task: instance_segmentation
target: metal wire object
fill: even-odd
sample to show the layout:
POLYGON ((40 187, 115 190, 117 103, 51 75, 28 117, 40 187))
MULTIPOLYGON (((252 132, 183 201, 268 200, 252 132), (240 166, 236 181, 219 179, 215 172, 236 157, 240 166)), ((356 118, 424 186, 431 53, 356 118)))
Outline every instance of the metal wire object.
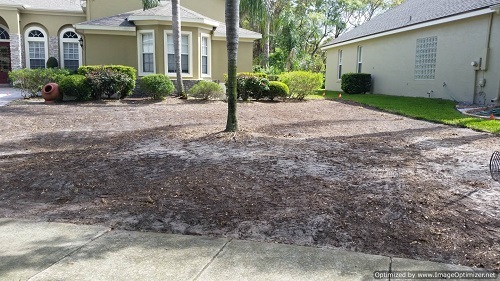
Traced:
POLYGON ((495 151, 492 155, 490 161, 490 172, 493 179, 494 180, 498 182, 500 181, 500 153, 499 151, 495 151))

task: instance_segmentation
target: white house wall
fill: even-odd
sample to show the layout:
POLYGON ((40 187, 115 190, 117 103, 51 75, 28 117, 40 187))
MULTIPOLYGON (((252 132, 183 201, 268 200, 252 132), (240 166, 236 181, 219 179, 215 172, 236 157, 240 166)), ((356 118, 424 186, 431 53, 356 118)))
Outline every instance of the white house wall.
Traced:
POLYGON ((486 100, 489 104, 498 94, 500 85, 500 15, 494 14, 491 34, 490 51, 488 57, 488 70, 476 72, 471 65, 471 61, 478 61, 480 57, 484 57, 487 42, 490 14, 482 16, 381 37, 333 48, 327 50, 327 79, 326 86, 327 90, 341 91, 341 85, 338 79, 338 51, 343 50, 343 73, 356 72, 358 46, 363 46, 363 63, 362 72, 372 74, 373 80, 373 93, 404 96, 428 97, 428 93, 432 91, 431 97, 447 99, 470 103, 482 103, 486 100), (438 44, 435 80, 415 80, 415 63, 416 39, 437 36, 438 44), (476 80, 484 76, 487 85, 482 89, 486 96, 476 96, 480 89, 476 80))

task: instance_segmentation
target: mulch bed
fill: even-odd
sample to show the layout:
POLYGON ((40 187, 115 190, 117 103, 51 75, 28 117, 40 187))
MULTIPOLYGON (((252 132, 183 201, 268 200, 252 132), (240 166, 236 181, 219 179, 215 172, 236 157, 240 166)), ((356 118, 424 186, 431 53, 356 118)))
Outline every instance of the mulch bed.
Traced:
POLYGON ((0 216, 85 224, 98 224, 120 229, 203 235, 326 247, 339 247, 350 250, 382 255, 429 260, 500 270, 500 184, 491 180, 488 170, 489 155, 500 148, 499 136, 414 120, 357 106, 330 101, 272 103, 256 102, 239 104, 240 133, 223 133, 228 106, 222 102, 182 101, 174 98, 158 103, 141 99, 109 102, 67 103, 51 106, 44 105, 40 100, 22 101, 0 108, 0 216))

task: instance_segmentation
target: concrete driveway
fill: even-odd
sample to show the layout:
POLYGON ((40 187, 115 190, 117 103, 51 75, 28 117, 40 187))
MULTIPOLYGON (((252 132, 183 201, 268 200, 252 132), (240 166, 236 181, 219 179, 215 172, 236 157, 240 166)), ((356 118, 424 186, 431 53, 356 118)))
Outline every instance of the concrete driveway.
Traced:
POLYGON ((24 98, 23 97, 20 91, 17 89, 9 87, 0 87, 0 106, 4 106, 11 102, 12 101, 20 99, 24 98))

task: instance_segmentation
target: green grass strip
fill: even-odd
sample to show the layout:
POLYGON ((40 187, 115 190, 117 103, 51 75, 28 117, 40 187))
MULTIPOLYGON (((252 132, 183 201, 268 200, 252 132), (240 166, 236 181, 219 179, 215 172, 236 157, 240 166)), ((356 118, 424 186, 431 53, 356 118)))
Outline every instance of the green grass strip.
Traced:
MULTIPOLYGON (((376 94, 368 94, 350 95, 342 93, 342 99, 354 102, 389 112, 417 119, 461 127, 498 134, 500 134, 500 120, 490 120, 471 117, 463 114, 457 110, 455 102, 441 99, 409 97, 382 95, 376 94)), ((339 92, 331 91, 319 91, 314 95, 309 96, 308 99, 338 99, 339 92)))

